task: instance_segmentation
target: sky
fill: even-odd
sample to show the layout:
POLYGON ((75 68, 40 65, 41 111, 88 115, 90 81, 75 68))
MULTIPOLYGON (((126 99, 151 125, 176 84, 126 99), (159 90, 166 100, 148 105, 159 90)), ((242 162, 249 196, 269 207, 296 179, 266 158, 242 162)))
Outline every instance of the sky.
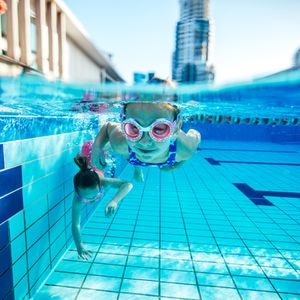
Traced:
MULTIPOLYGON (((291 67, 296 50, 300 48, 300 0, 210 0, 211 36, 211 56, 210 61, 214 65, 216 73, 215 81, 217 84, 230 83, 250 80, 257 77, 267 75, 291 67)), ((179 19, 179 0, 76 0, 64 0, 67 5, 84 27, 90 38, 99 50, 112 54, 112 62, 117 71, 127 82, 131 83, 133 78, 133 72, 155 72, 157 76, 164 78, 171 78, 172 56, 175 46, 175 29, 176 23, 179 19)))

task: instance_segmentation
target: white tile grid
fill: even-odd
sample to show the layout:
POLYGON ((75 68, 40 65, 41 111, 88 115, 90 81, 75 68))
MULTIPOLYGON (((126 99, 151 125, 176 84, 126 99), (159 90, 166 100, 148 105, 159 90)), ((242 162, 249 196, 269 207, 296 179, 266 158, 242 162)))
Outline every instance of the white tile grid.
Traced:
MULTIPOLYGON (((251 165, 224 164, 220 166, 212 166, 202 159, 203 153, 200 153, 182 169, 173 174, 162 172, 161 187, 160 215, 161 221, 157 223, 156 218, 158 211, 157 200, 155 204, 155 210, 151 210, 151 193, 154 193, 156 201, 158 196, 156 192, 158 175, 156 171, 147 170, 148 176, 140 208, 134 201, 139 201, 142 194, 142 185, 137 184, 134 190, 123 202, 118 212, 112 221, 112 229, 116 223, 124 226, 125 231, 117 228, 112 231, 121 236, 127 232, 132 236, 132 227, 126 227, 130 220, 137 220, 136 229, 141 225, 145 227, 154 228, 161 223, 160 233, 166 226, 182 228, 191 233, 187 237, 189 242, 188 253, 198 255, 200 261, 195 260, 197 256, 192 261, 194 266, 191 270, 196 274, 209 274, 201 272, 206 270, 211 274, 230 274, 229 278, 235 275, 242 275, 243 286, 237 288, 235 279, 232 286, 218 287, 218 281, 212 282, 213 287, 207 287, 199 282, 202 299, 212 299, 227 296, 234 299, 253 297, 273 299, 280 299, 279 295, 273 291, 281 292, 281 298, 291 292, 296 298, 295 292, 300 276, 295 267, 293 259, 289 257, 293 250, 289 249, 283 250, 280 244, 275 245, 264 230, 275 230, 273 236, 277 234, 276 230, 288 237, 287 226, 300 220, 288 214, 292 209, 285 204, 279 207, 276 205, 282 200, 269 197, 270 201, 275 200, 276 207, 264 207, 255 205, 230 183, 235 182, 241 182, 262 190, 278 190, 278 180, 280 183, 280 170, 275 167, 256 168, 251 165), (259 174, 260 178, 268 179, 262 172, 268 172, 274 179, 266 185, 254 176, 253 172, 259 174), (191 242, 199 233, 203 242, 191 242), (265 285, 251 285, 254 279, 265 285), (262 240, 256 240, 256 236, 268 242, 264 248, 262 240), (206 236, 201 237, 206 232, 215 238, 210 239, 206 236), (178 194, 172 192, 176 183, 178 194), (198 230, 205 224, 206 230, 198 230), (183 222, 176 222, 178 216, 183 222), (223 261, 223 269, 215 268, 221 266, 223 261), (213 261, 220 259, 219 264, 213 261), (282 272, 286 273, 286 281, 282 272), (226 247, 227 253, 223 252, 226 247), (205 265, 207 269, 202 269, 205 265), (169 189, 165 188, 168 184, 169 189)), ((150 289, 147 293, 134 282, 123 278, 118 290, 111 290, 109 295, 115 299, 120 291, 119 300, 126 296, 141 299, 146 297, 157 299, 157 292, 150 289), (129 289, 128 284, 133 285, 129 289)), ((184 284, 164 284, 160 283, 158 293, 163 296, 174 296, 174 290, 179 289, 178 297, 188 299, 200 299, 194 294, 186 294, 185 287, 191 286, 184 284), (169 294, 167 287, 172 287, 173 295, 169 294)), ((111 195, 110 191, 106 197, 106 201, 101 202, 100 206, 89 224, 100 225, 108 220, 102 216, 104 206, 111 195)), ((114 237, 107 245, 104 238, 102 245, 109 249, 114 242, 126 244, 126 238, 121 239, 114 237)), ((284 178, 291 189, 294 178, 290 176, 284 178)), ((143 244, 141 249, 154 249, 149 247, 154 241, 143 244)), ((110 234, 107 227, 102 230, 100 235, 110 234)), ((260 144, 261 149, 270 147, 274 145, 260 144)), ((170 235, 180 237, 181 230, 170 235)), ((147 238, 147 231, 144 236, 139 237, 141 242, 147 238)), ((161 249, 158 256, 163 260, 162 254, 166 253, 161 249)), ((134 240, 127 244, 133 250, 134 240)), ((124 170, 126 175, 131 174, 128 167, 124 170)), ((111 264, 119 264, 114 259, 111 264)), ((229 144, 233 148, 239 145, 229 144)), ((240 160, 236 154, 234 160, 240 160)), ((69 290, 78 292, 77 288, 69 290)), ((204 157, 215 157, 211 154, 204 157)), ((105 293, 100 290, 94 293, 105 293)), ((275 149, 283 149, 275 145, 275 149)), ((144 255, 150 252, 144 250, 144 255)), ((173 261, 168 256, 167 261, 173 261)), ((160 241, 161 247, 164 242, 160 241)), ((86 293, 88 289, 81 292, 86 293)), ((295 191, 299 192, 295 186, 295 191)))

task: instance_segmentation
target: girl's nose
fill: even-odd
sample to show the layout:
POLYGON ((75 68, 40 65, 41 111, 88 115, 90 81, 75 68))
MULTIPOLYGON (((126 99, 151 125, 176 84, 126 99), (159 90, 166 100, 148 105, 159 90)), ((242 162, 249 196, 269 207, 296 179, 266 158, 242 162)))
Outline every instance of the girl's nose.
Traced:
POLYGON ((149 146, 152 145, 153 141, 148 132, 143 132, 143 135, 140 141, 138 142, 141 144, 145 146, 149 146))

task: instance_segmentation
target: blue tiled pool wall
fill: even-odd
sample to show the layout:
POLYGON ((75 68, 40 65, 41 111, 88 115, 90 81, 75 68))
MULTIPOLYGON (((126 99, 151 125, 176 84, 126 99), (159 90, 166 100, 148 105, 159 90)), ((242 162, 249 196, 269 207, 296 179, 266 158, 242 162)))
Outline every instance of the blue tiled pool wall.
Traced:
POLYGON ((240 124, 213 124, 191 123, 184 123, 183 130, 186 131, 191 128, 198 129, 201 133, 203 140, 222 140, 233 141, 231 140, 244 141, 268 142, 279 143, 293 143, 297 142, 300 143, 300 126, 290 126, 278 125, 274 126, 270 125, 262 125, 240 124))
MULTIPOLYGON (((6 142, 0 145, 0 232, 1 236, 0 247, 0 299, 20 299, 31 297, 63 254, 72 241, 71 226, 71 208, 73 197, 73 176, 79 170, 73 161, 73 157, 79 152, 83 142, 92 139, 91 131, 79 131, 75 132, 6 142)), ((82 226, 95 209, 94 205, 82 205, 82 226)), ((116 173, 120 173, 122 166, 119 156, 116 163, 120 166, 116 173)), ((99 130, 95 128, 94 133, 99 130)))
POLYGON ((22 140, 30 138, 46 136, 84 130, 88 130, 93 131, 94 128, 98 126, 99 116, 95 115, 82 114, 72 118, 68 117, 34 117, 12 116, 0 116, 0 143, 3 142, 18 140, 22 140))

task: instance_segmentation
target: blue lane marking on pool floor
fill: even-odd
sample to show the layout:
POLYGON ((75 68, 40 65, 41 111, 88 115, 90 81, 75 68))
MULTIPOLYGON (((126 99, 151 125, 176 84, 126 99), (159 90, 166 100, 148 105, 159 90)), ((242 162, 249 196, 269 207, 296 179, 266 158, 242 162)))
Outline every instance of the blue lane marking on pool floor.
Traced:
POLYGON ((258 150, 250 149, 252 150, 244 149, 238 149, 232 148, 234 149, 224 148, 213 148, 201 147, 196 149, 199 151, 211 150, 218 151, 226 151, 243 152, 255 152, 272 153, 297 153, 297 151, 285 151, 267 150, 262 150, 256 149, 258 150))
POLYGON ((264 196, 280 197, 295 198, 300 200, 300 193, 294 192, 288 192, 268 191, 257 191, 251 188, 249 185, 245 184, 237 183, 233 183, 234 187, 235 186, 249 198, 254 204, 259 205, 268 205, 270 206, 275 205, 267 199, 266 200, 264 196))
POLYGON ((239 161, 221 160, 216 160, 212 158, 205 158, 210 164, 215 165, 219 165, 222 163, 242 164, 256 164, 267 165, 290 166, 300 166, 300 164, 296 163, 285 163, 267 162, 259 162, 243 161, 239 161))
MULTIPOLYGON (((105 218, 103 211, 106 204, 113 195, 113 191, 109 191, 82 231, 82 239, 87 248, 92 251, 92 259, 85 261, 79 261, 73 244, 34 299, 48 299, 55 296, 64 299, 147 299, 151 300, 172 299, 300 299, 300 200, 292 196, 299 193, 300 168, 288 165, 223 164, 217 168, 205 161, 206 156, 215 157, 215 150, 206 150, 198 153, 175 172, 163 172, 155 168, 145 168, 145 183, 134 183, 134 189, 122 202, 115 216, 111 219, 105 218), (246 194, 231 183, 243 183, 253 198, 272 197, 271 205, 255 205, 246 194)), ((220 156, 215 159, 238 160, 266 160, 265 155, 272 161, 280 161, 296 162, 299 158, 298 153, 235 153, 218 151, 220 156)), ((271 144, 260 145, 243 143, 243 148, 252 149, 276 148, 276 150, 299 150, 296 145, 283 146, 271 144)), ((125 179, 132 179, 133 169, 128 164, 120 176, 125 179)), ((212 143, 205 143, 208 148, 217 147, 212 143)), ((237 147, 236 143, 221 146, 237 147)))

